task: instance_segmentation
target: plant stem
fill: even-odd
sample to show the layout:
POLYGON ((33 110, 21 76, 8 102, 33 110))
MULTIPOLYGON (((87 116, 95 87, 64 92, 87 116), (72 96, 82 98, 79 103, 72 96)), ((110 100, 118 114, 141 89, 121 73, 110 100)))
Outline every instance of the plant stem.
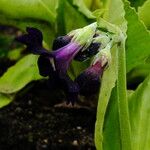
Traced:
POLYGON ((126 86, 126 70, 125 53, 125 41, 118 43, 118 74, 117 87, 118 99, 117 97, 118 103, 119 118, 120 126, 121 146, 121 150, 131 150, 131 132, 129 118, 128 103, 127 99, 126 86))

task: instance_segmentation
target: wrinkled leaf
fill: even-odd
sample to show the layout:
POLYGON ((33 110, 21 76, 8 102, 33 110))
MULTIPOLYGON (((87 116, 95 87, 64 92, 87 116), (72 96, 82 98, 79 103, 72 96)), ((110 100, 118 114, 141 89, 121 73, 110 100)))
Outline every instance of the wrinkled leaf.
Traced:
POLYGON ((146 63, 145 62, 146 58, 148 58, 150 54, 150 34, 146 29, 144 25, 139 19, 137 14, 134 9, 129 6, 129 3, 126 2, 125 5, 125 9, 126 13, 125 17, 128 23, 127 37, 126 46, 126 59, 127 72, 128 72, 132 69, 138 65, 146 63))
POLYGON ((3 93, 13 93, 19 91, 21 89, 30 82, 34 80, 42 79, 41 78, 41 76, 39 74, 37 64, 37 56, 31 55, 27 55, 19 61, 13 66, 9 68, 5 74, 0 78, 0 92, 3 93))

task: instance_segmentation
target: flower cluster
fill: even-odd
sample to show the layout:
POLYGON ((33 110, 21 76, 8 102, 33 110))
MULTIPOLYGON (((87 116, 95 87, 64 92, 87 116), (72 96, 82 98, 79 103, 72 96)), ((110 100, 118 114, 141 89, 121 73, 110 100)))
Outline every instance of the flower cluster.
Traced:
POLYGON ((26 27, 27 34, 17 37, 16 39, 27 46, 27 50, 34 54, 39 55, 38 62, 38 66, 40 75, 47 77, 48 75, 51 85, 54 87, 59 86, 64 92, 66 96, 67 104, 71 103, 73 104, 77 101, 79 93, 80 94, 85 96, 89 95, 94 94, 98 91, 100 84, 100 79, 102 75, 104 70, 109 62, 110 57, 111 39, 108 34, 105 33, 98 30, 96 22, 92 24, 80 29, 74 30, 68 34, 64 36, 60 36, 56 38, 53 42, 52 51, 45 49, 42 44, 43 36, 40 30, 34 28, 26 27), (77 77, 73 80, 68 76, 67 71, 73 59, 77 61, 84 61, 93 56, 95 56, 90 66, 77 77))

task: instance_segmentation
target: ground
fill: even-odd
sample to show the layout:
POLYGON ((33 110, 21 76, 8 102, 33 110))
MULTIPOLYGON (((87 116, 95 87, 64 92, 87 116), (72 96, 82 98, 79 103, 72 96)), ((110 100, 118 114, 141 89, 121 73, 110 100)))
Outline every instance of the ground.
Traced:
MULTIPOLYGON (((38 82, 30 84, 18 94, 13 102, 0 110, 0 150, 95 150, 94 142, 93 137, 94 139, 94 128, 95 124, 96 108, 84 107, 84 106, 68 108, 60 107, 55 107, 57 100, 52 100, 51 94, 44 82, 40 81, 38 82)), ((58 99, 58 97, 52 96, 58 99)))

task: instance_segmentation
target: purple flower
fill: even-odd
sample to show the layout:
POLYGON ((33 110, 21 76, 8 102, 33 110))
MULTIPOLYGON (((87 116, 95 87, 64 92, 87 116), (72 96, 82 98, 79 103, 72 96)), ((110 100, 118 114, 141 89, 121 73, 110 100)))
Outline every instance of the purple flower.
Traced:
POLYGON ((56 70, 61 74, 63 74, 67 72, 67 68, 68 69, 71 62, 75 56, 80 50, 82 47, 82 46, 74 42, 70 42, 70 43, 63 47, 57 50, 52 52, 52 53, 55 63, 56 70))
POLYGON ((39 30, 35 28, 26 27, 28 28, 26 28, 27 34, 25 34, 16 38, 16 40, 26 45, 27 46, 26 50, 34 54, 43 55, 47 55, 49 54, 47 50, 42 46, 43 36, 40 30, 39 30))
POLYGON ((79 90, 77 84, 73 82, 67 74, 67 70, 72 60, 79 51, 81 48, 82 47, 78 44, 74 42, 68 42, 72 39, 69 39, 69 35, 64 38, 65 40, 66 41, 61 43, 62 39, 57 38, 57 43, 55 39, 55 41, 53 45, 54 48, 60 48, 56 50, 51 52, 50 52, 43 48, 42 43, 43 38, 42 34, 38 29, 32 28, 27 28, 27 34, 25 34, 21 36, 16 38, 16 40, 26 45, 27 47, 26 49, 32 53, 38 55, 40 55, 38 59, 38 66, 40 75, 45 76, 43 77, 49 76, 50 80, 54 80, 57 85, 55 85, 59 87, 66 93, 67 103, 71 103, 74 104, 74 103, 77 99, 79 90), (57 46, 58 39, 59 39, 59 43, 57 46), (68 41, 66 40, 67 38, 68 40, 68 41))
POLYGON ((100 43, 91 43, 89 47, 83 51, 79 51, 79 54, 78 52, 74 59, 78 61, 82 61, 86 60, 91 57, 97 54, 99 50, 100 46, 100 43))
POLYGON ((99 89, 100 85, 100 79, 102 75, 104 70, 104 66, 102 67, 101 61, 97 61, 96 63, 92 65, 80 74, 75 80, 75 82, 77 82, 79 86, 80 94, 86 96, 87 96, 97 93, 99 89))
MULTIPOLYGON (((51 84, 57 84, 54 86, 59 87, 64 91, 66 95, 67 103, 72 103, 73 105, 76 100, 77 102, 79 91, 79 85, 82 92, 82 88, 81 86, 78 82, 82 76, 81 74, 78 78, 77 78, 75 82, 68 76, 67 71, 69 67, 71 62, 75 57, 77 54, 82 55, 82 53, 80 54, 78 53, 82 50, 87 52, 86 56, 88 57, 92 56, 97 53, 98 50, 100 45, 99 43, 93 43, 91 44, 93 36, 94 36, 96 28, 96 24, 95 23, 80 29, 74 30, 74 31, 67 35, 56 38, 53 43, 53 51, 50 52, 44 48, 42 44, 43 38, 41 31, 37 29, 33 28, 27 28, 26 30, 27 32, 28 33, 16 38, 18 41, 26 45, 27 47, 26 49, 30 52, 37 55, 40 55, 38 59, 38 63, 39 71, 40 75, 45 76, 43 77, 49 76, 49 79, 52 80, 51 84)), ((94 64, 93 69, 97 68, 94 64)), ((86 72, 88 72, 92 69, 87 69, 90 70, 86 72)))
POLYGON ((53 43, 52 50, 56 50, 63 47, 64 46, 65 46, 70 43, 72 37, 71 37, 67 35, 65 36, 60 36, 55 39, 54 39, 53 43))

